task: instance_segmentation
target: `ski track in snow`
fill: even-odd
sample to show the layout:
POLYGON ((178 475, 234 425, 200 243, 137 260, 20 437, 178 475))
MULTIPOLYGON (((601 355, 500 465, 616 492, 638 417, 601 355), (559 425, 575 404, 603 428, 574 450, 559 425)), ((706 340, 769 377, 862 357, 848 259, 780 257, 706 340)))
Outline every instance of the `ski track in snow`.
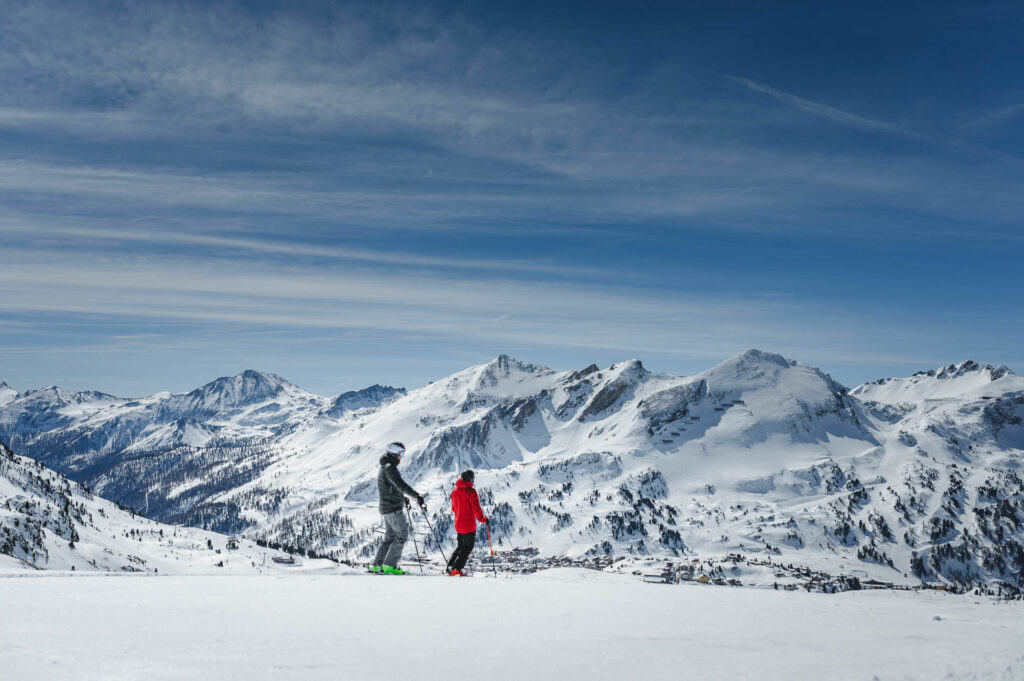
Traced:
POLYGON ((412 678, 423 681, 457 678, 516 679, 648 679, 860 681, 919 680, 1004 681, 1024 679, 1024 605, 934 592, 852 592, 830 595, 692 585, 669 586, 638 583, 625 576, 570 569, 547 570, 528 577, 404 579, 357 574, 339 569, 337 574, 262 576, 114 576, 103 578, 20 572, 21 578, 0 578, 0 677, 6 681, 141 679, 216 679, 220 681, 325 677, 344 679, 412 678))

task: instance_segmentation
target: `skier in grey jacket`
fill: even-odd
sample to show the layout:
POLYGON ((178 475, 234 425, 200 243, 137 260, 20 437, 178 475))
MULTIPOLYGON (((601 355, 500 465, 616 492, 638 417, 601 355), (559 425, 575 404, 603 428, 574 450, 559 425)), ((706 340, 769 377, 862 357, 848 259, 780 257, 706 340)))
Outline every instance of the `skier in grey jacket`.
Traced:
POLYGON ((406 496, 414 498, 420 506, 424 504, 424 497, 403 480, 397 469, 405 453, 405 446, 399 442, 393 442, 387 445, 385 455, 380 458, 380 467, 378 475, 379 509, 384 521, 385 529, 385 537, 370 567, 370 571, 386 574, 404 574, 404 571, 397 567, 404 545, 408 538, 409 528, 403 513, 406 496))

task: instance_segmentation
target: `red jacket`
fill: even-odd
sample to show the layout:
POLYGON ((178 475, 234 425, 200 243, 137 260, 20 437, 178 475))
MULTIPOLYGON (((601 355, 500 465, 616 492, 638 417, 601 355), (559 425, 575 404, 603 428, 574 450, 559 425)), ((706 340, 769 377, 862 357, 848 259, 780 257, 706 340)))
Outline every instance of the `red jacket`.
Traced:
POLYGON ((478 495, 471 482, 460 478, 456 483, 456 487, 451 494, 452 508, 455 518, 455 529, 458 534, 475 533, 476 529, 476 519, 485 523, 486 517, 482 511, 479 501, 478 495))

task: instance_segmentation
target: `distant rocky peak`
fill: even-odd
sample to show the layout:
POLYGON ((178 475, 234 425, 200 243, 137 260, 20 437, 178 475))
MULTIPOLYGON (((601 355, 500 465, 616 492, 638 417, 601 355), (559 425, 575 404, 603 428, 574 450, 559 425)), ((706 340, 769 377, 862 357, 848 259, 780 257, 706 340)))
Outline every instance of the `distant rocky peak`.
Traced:
POLYGON ((988 374, 991 380, 996 380, 1005 375, 1014 373, 1004 366, 994 367, 990 365, 982 365, 972 360, 968 360, 956 365, 952 364, 937 371, 936 378, 941 379, 947 379, 959 377, 974 373, 984 373, 988 374))
POLYGON ((499 355, 484 366, 485 371, 498 375, 508 376, 514 373, 542 373, 551 371, 549 368, 521 361, 508 355, 502 354, 499 355))
POLYGON ((639 378, 648 374, 641 361, 637 359, 632 359, 617 363, 608 368, 610 372, 616 372, 622 376, 629 376, 639 378))
POLYGON ((527 375, 539 375, 553 372, 549 368, 520 361, 507 355, 502 354, 481 367, 472 386, 472 390, 484 390, 495 387, 500 383, 508 379, 513 379, 521 378, 527 375))
POLYGON ((276 387, 282 386, 289 383, 279 375, 269 372, 265 372, 249 369, 247 369, 234 378, 240 379, 244 382, 250 382, 255 384, 268 385, 276 387))
POLYGON ((261 389, 277 389, 289 383, 278 375, 273 373, 248 369, 233 377, 233 380, 243 385, 257 387, 261 389))
POLYGON ((64 389, 57 386, 46 386, 17 396, 19 398, 35 404, 45 404, 57 406, 62 406, 70 404, 79 404, 104 400, 114 400, 119 398, 97 391, 77 391, 64 389))
POLYGON ((645 382, 649 374, 644 368, 639 360, 633 359, 611 365, 606 372, 598 372, 596 375, 599 380, 594 387, 599 388, 579 415, 578 419, 581 423, 590 417, 600 415, 633 394, 635 389, 641 384, 645 382))
POLYGON ((349 391, 338 395, 324 411, 326 415, 337 418, 345 413, 368 408, 378 408, 395 400, 407 394, 406 389, 376 384, 357 391, 349 391))
POLYGON ((848 393, 847 388, 819 369, 784 357, 778 354, 752 349, 732 357, 696 377, 706 381, 710 393, 723 398, 734 393, 738 395, 749 391, 780 390, 784 394, 795 394, 810 391, 824 398, 830 399, 828 395, 839 396, 848 393))
POLYGON ((1004 365, 996 367, 987 364, 983 365, 973 360, 967 360, 957 364, 952 364, 932 370, 915 372, 914 377, 930 377, 942 380, 950 380, 980 373, 987 374, 992 382, 1007 375, 1016 376, 1014 372, 1004 365))
POLYGON ((777 354, 763 352, 754 348, 727 359, 700 375, 708 378, 709 383, 724 381, 731 383, 757 385, 767 381, 772 382, 782 371, 794 367, 798 364, 777 354))
POLYGON ((576 381, 582 378, 600 371, 599 367, 593 363, 583 369, 571 372, 565 379, 566 382, 571 382, 576 381))
POLYGON ((787 359, 781 355, 776 353, 766 352, 756 349, 750 349, 723 362, 725 364, 732 362, 742 365, 757 365, 770 364, 785 368, 796 365, 795 361, 787 359))
POLYGON ((231 377, 221 377, 191 392, 189 396, 199 400, 204 403, 215 402, 222 406, 232 405, 236 406, 246 404, 273 397, 281 392, 289 383, 276 374, 251 370, 246 370, 239 374, 231 377))
POLYGON ((992 368, 990 374, 991 380, 995 381, 1004 376, 1010 375, 1011 376, 1016 376, 1015 372, 1014 372, 1008 367, 1004 365, 1000 365, 997 367, 992 368))

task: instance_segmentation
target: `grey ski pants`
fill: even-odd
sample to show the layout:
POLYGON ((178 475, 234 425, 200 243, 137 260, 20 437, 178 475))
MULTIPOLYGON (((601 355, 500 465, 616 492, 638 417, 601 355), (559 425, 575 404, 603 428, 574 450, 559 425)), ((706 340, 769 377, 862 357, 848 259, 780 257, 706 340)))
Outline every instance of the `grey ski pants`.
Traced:
POLYGON ((385 534, 384 539, 377 552, 373 564, 378 565, 385 565, 396 567, 408 538, 409 530, 403 511, 399 510, 391 513, 382 514, 385 526, 385 534))

